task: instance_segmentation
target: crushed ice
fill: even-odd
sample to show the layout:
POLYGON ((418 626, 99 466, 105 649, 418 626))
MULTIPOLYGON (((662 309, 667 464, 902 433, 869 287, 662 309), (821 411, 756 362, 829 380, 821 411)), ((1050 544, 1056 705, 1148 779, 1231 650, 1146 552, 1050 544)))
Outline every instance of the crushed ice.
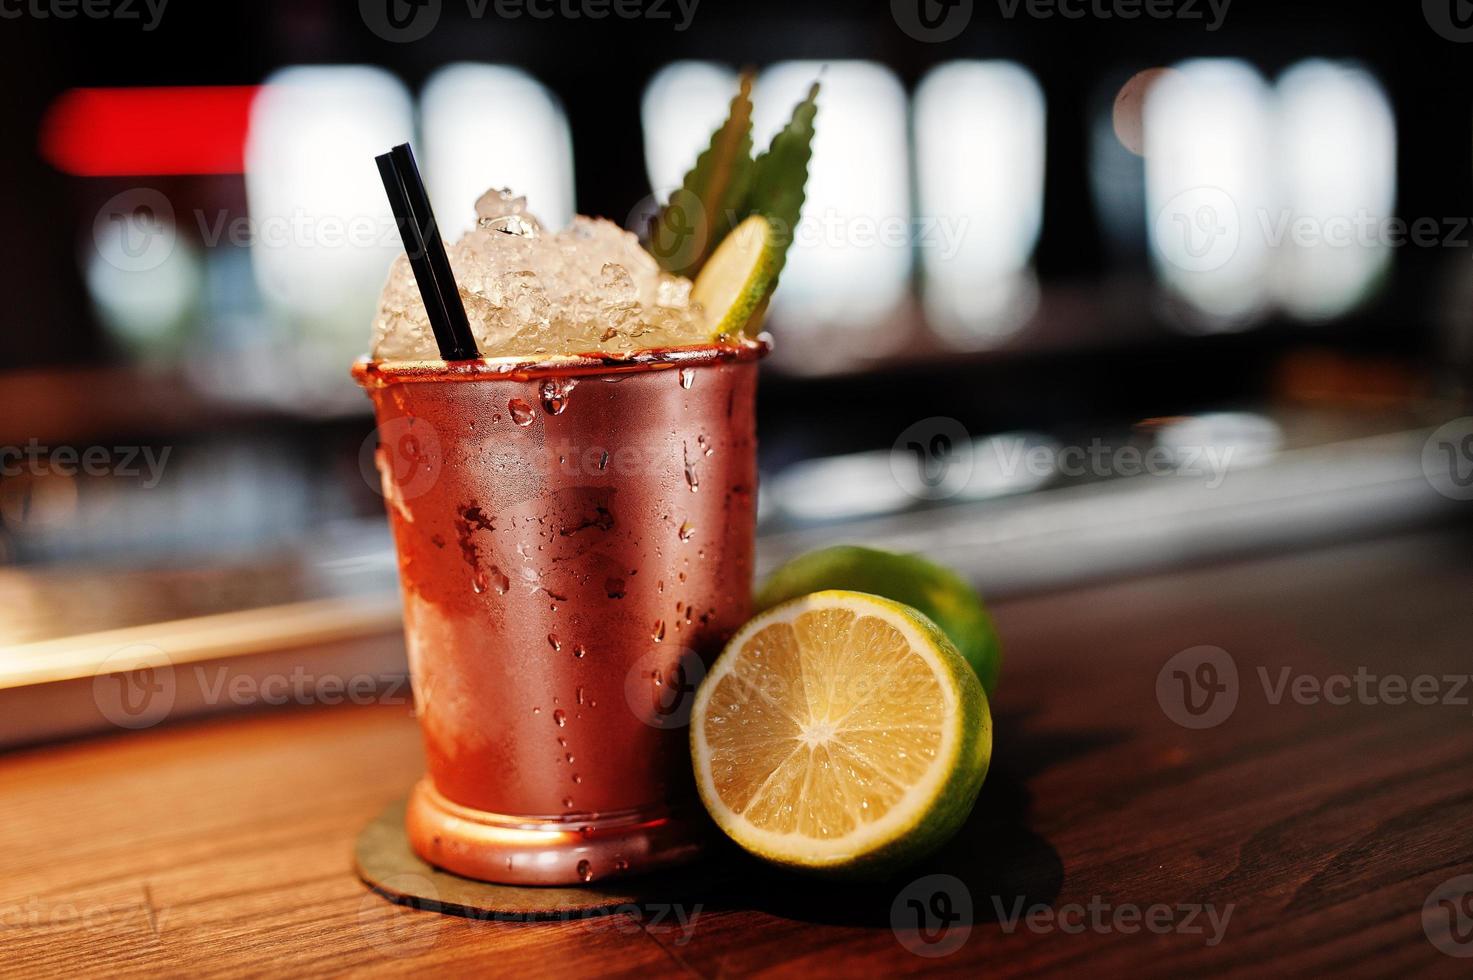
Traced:
MULTIPOLYGON (((477 224, 448 250, 471 327, 483 356, 538 356, 598 351, 623 353, 649 348, 699 343, 706 338, 703 314, 690 298, 690 281, 664 272, 631 233, 606 220, 577 216, 568 228, 549 234, 526 208, 525 199, 505 189, 491 189, 476 201, 477 224)), ((438 351, 407 257, 401 254, 393 262, 374 323, 373 356, 377 359, 436 359, 438 351)))

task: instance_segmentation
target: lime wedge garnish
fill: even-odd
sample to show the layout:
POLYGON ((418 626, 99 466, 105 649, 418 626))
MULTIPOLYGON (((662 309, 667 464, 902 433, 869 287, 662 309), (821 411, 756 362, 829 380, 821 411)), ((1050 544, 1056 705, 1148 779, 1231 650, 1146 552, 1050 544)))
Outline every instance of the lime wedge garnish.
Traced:
POLYGON ((705 310, 712 337, 741 335, 744 331, 755 333, 761 317, 757 315, 773 284, 779 253, 771 224, 762 215, 751 215, 743 221, 725 237, 706 262, 693 284, 691 296, 705 310))
POLYGON ((921 557, 856 546, 836 546, 804 554, 775 570, 757 592, 755 609, 762 610, 801 595, 827 589, 843 589, 875 594, 912 606, 940 626, 976 672, 989 696, 995 692, 1001 659, 1000 641, 991 617, 971 584, 953 571, 921 557))
POLYGON ((879 873, 909 863, 940 846, 961 827, 972 807, 989 766, 992 738, 990 712, 980 681, 949 640, 933 623, 908 606, 872 595, 835 590, 805 596, 759 614, 733 637, 698 690, 692 717, 692 760, 701 797, 714 820, 728 836, 751 853, 787 867, 841 873, 879 873))

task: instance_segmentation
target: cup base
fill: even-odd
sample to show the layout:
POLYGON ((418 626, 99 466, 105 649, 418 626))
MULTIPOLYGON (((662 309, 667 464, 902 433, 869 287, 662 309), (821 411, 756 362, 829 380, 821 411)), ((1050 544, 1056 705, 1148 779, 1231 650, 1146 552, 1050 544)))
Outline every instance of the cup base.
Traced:
POLYGON ((502 884, 523 885, 579 885, 656 870, 687 862, 699 855, 709 839, 709 827, 700 814, 663 807, 621 813, 547 818, 510 816, 468 808, 445 799, 426 776, 412 790, 406 813, 406 828, 412 848, 424 861, 463 877, 502 884))

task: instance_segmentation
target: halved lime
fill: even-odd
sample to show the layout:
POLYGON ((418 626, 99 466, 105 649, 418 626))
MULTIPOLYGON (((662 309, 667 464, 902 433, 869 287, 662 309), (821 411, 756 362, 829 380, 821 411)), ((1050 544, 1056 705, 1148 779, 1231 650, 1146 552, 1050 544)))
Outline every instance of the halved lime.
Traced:
POLYGON ((759 311, 772 287, 780 255, 771 224, 762 215, 752 215, 745 219, 724 238, 706 262, 694 282, 690 296, 705 309, 712 337, 739 335, 745 331, 756 333, 760 320, 759 311))
POLYGON ((921 557, 856 546, 838 546, 807 553, 786 563, 771 574, 758 591, 755 602, 759 611, 804 594, 826 589, 843 589, 875 594, 912 606, 935 622, 944 631, 975 670, 989 696, 995 693, 1001 658, 1000 642, 992 619, 974 589, 959 574, 921 557))
POLYGON ((909 863, 940 846, 959 829, 971 811, 991 759, 992 729, 987 699, 973 670, 934 623, 901 603, 857 592, 825 591, 790 601, 755 617, 733 637, 698 690, 692 716, 693 765, 701 798, 718 826, 744 849, 774 863, 799 869, 862 874, 883 872, 909 863))

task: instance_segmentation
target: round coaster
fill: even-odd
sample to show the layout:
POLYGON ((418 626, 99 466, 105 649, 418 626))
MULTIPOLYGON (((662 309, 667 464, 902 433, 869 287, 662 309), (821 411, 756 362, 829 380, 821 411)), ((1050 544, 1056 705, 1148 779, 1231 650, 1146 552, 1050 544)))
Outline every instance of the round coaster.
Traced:
POLYGON ((405 828, 405 798, 388 805, 358 836, 355 846, 356 872, 370 888, 397 904, 473 918, 509 921, 575 917, 628 906, 637 908, 691 896, 731 876, 729 869, 712 866, 714 862, 704 860, 690 868, 619 879, 578 887, 524 886, 501 885, 464 878, 439 869, 426 862, 412 851, 405 828))

